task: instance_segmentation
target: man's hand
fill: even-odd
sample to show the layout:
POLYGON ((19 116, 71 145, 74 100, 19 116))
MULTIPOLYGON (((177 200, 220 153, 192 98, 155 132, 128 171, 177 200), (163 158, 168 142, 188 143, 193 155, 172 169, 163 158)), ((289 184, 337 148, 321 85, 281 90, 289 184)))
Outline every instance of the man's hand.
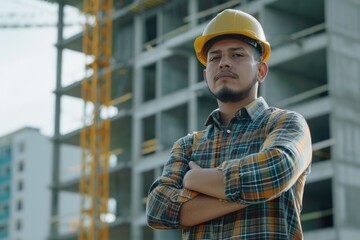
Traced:
POLYGON ((221 171, 215 168, 202 168, 194 162, 189 162, 190 170, 184 175, 183 184, 184 188, 202 193, 193 199, 184 203, 181 208, 180 217, 180 224, 184 226, 192 226, 217 218, 246 207, 247 206, 234 202, 229 202, 219 201, 219 199, 225 199, 223 175, 221 171))
POLYGON ((194 162, 192 161, 190 161, 189 164, 190 169, 185 175, 183 180, 183 184, 184 188, 189 189, 191 189, 191 184, 192 186, 191 182, 192 178, 191 176, 197 173, 193 173, 196 172, 195 170, 203 169, 201 167, 194 162))
POLYGON ((203 194, 211 196, 217 198, 225 199, 224 180, 223 173, 219 170, 215 168, 202 168, 195 163, 192 160, 189 164, 190 169, 185 175, 183 181, 183 187, 187 189, 199 192, 203 194))

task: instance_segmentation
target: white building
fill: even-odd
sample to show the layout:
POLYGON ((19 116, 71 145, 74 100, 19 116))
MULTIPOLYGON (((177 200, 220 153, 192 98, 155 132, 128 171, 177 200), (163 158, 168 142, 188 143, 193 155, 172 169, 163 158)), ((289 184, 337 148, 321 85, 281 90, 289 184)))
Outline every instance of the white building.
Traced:
POLYGON ((31 239, 45 239, 48 227, 50 206, 50 192, 48 188, 51 180, 51 140, 47 137, 41 134, 38 129, 26 127, 17 131, 0 138, 0 170, 1 174, 0 183, 0 203, 1 207, 0 222, 0 239, 12 239, 16 240, 31 239))
MULTIPOLYGON (((46 239, 49 233, 49 221, 57 222, 60 230, 70 226, 65 226, 56 219, 50 219, 50 200, 52 177, 52 141, 49 137, 42 135, 38 129, 26 127, 1 137, 0 138, 0 240, 42 240, 46 239)), ((66 218, 67 222, 72 223, 71 219, 77 219, 79 201, 77 197, 74 201, 72 194, 62 195, 61 202, 60 211, 66 218)), ((66 163, 74 158, 71 157, 79 158, 79 150, 75 147, 67 147, 62 149, 63 170, 67 168, 66 163)), ((63 174, 64 179, 70 174, 63 174)))

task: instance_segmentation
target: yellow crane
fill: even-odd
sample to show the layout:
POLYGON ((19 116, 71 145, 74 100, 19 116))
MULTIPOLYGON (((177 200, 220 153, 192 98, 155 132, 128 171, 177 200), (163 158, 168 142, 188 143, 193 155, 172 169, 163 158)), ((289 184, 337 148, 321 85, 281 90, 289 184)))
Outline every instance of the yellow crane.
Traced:
POLYGON ((112 49, 112 22, 111 15, 113 4, 113 0, 84 0, 84 13, 86 20, 84 25, 83 46, 83 50, 86 57, 85 78, 82 83, 82 97, 84 101, 84 123, 81 132, 81 145, 83 152, 81 168, 80 188, 81 200, 81 211, 80 215, 79 240, 108 240, 108 226, 106 220, 106 216, 108 212, 109 180, 110 134, 110 121, 109 116, 106 116, 106 112, 110 105, 111 81, 111 65, 110 60, 112 49))

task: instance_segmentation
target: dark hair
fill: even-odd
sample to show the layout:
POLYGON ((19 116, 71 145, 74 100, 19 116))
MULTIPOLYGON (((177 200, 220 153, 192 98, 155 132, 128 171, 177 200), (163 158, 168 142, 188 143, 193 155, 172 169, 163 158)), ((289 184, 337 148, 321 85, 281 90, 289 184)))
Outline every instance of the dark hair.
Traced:
POLYGON ((257 41, 253 39, 243 35, 237 34, 227 34, 223 35, 217 36, 211 39, 206 42, 203 48, 203 52, 206 57, 207 55, 207 53, 209 49, 210 49, 212 45, 221 40, 228 39, 234 39, 239 40, 248 44, 256 50, 255 52, 255 56, 253 57, 259 61, 261 61, 263 53, 263 49, 261 44, 257 41))

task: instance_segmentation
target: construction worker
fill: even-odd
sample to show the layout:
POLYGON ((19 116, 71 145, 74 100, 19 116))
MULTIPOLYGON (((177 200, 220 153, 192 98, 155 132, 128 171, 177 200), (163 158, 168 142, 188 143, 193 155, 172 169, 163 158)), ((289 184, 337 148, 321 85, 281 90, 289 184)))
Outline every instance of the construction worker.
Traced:
POLYGON ((261 25, 254 17, 241 11, 228 9, 220 13, 208 23, 202 35, 196 38, 194 45, 198 59, 206 68, 203 73, 208 88, 217 100, 218 108, 211 113, 206 122, 206 129, 183 137, 174 144, 169 160, 165 165, 162 175, 153 183, 149 191, 147 206, 147 219, 149 226, 155 229, 182 229, 183 239, 299 239, 303 239, 300 217, 305 179, 310 170, 312 150, 310 133, 305 119, 297 113, 268 106, 264 98, 257 96, 258 87, 265 79, 268 72, 267 61, 270 55, 270 46, 266 39, 261 25))

